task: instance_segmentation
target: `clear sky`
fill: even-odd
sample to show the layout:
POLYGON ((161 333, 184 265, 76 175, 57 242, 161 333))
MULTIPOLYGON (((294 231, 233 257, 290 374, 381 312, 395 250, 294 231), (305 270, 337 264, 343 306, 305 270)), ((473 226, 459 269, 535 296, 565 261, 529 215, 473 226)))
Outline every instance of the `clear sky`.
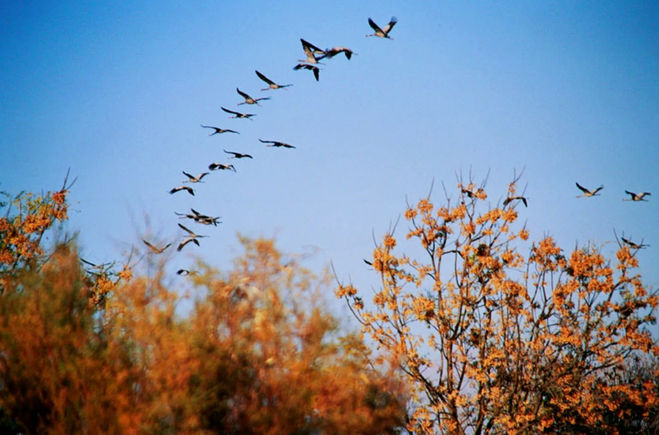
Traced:
MULTIPOLYGON (((55 190, 60 186, 68 167, 78 179, 71 193, 70 231, 80 231, 79 243, 85 257, 98 263, 118 258, 133 245, 143 251, 140 239, 145 234, 154 240, 173 241, 183 236, 174 213, 194 209, 223 218, 220 227, 193 227, 211 237, 172 255, 172 270, 191 265, 196 255, 222 269, 239 251, 235 233, 276 238, 284 252, 316 252, 312 265, 334 264, 340 277, 367 288, 378 283, 361 259, 371 255, 374 235, 379 238, 404 211, 406 196, 412 203, 424 196, 435 179, 433 199, 442 200, 441 182, 454 197, 457 173, 480 180, 489 173, 490 200, 500 200, 514 171, 522 171, 530 207, 520 210, 534 240, 550 233, 566 250, 593 241, 613 253, 613 230, 652 246, 638 254, 648 284, 659 287, 658 251, 659 247, 659 5, 656 1, 408 2, 347 0, 326 2, 261 1, 243 2, 38 2, 0 1, 0 189, 11 192, 55 190), (324 63, 317 83, 310 72, 291 69, 303 56, 300 37, 321 47, 346 46, 358 53, 349 61, 340 55, 324 63), (196 196, 167 193, 185 179, 181 170, 199 174, 213 161, 228 162, 222 149, 251 153, 255 159, 234 161, 238 173, 213 172, 195 187, 196 196), (384 26, 393 15, 399 19, 388 40, 367 37, 369 16, 384 26), (280 83, 295 84, 285 90, 259 92, 264 85, 254 74, 255 68, 280 83), (623 202, 624 189, 654 192, 648 203, 623 202), (605 186, 600 197, 577 200, 576 181, 588 187, 605 186), (254 96, 271 96, 258 107, 241 105, 236 86, 254 96), (253 121, 229 119, 220 106, 257 113, 253 121), (201 123, 239 130, 241 134, 209 136, 201 123), (258 139, 276 139, 297 146, 296 150, 267 148, 258 139)), ((401 219, 398 235, 404 235, 405 223, 401 219)))

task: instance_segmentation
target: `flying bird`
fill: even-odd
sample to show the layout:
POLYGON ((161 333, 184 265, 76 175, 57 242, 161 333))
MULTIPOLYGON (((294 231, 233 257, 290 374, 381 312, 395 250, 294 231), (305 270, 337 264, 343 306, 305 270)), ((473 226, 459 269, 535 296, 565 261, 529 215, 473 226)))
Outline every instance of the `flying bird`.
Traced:
POLYGON ((190 195, 194 196, 194 192, 192 188, 188 186, 180 186, 172 188, 169 192, 170 194, 174 194, 175 193, 183 190, 187 191, 190 195))
POLYGON ((343 47, 336 47, 326 50, 326 57, 331 58, 337 55, 337 54, 344 53, 344 54, 347 59, 351 59, 352 55, 355 54, 351 49, 343 47))
POLYGON ((397 22, 396 17, 392 17, 389 23, 384 28, 380 28, 371 18, 368 19, 368 23, 375 33, 366 35, 367 37, 369 36, 382 37, 380 38, 393 39, 388 35, 393 28, 397 22))
POLYGON ((208 172, 204 172, 195 177, 191 174, 184 171, 181 172, 184 174, 187 178, 188 176, 188 180, 183 182, 197 183, 201 182, 201 181, 205 176, 209 174, 208 172))
POLYGON ((225 111, 225 112, 233 115, 235 115, 229 118, 237 118, 252 119, 250 118, 256 115, 254 114, 242 113, 230 110, 223 107, 221 107, 221 110, 225 111))
POLYGON ((260 143, 271 144, 266 146, 275 147, 295 148, 297 148, 296 147, 289 144, 277 141, 272 141, 259 139, 260 143))
POLYGON ((192 213, 182 213, 174 212, 180 219, 187 218, 193 220, 198 223, 206 225, 212 225, 217 226, 218 223, 222 223, 219 221, 220 217, 213 217, 206 215, 200 213, 194 209, 190 208, 192 213))
POLYGON ((643 198, 646 196, 648 196, 652 194, 649 192, 645 192, 637 193, 639 194, 626 190, 624 192, 632 197, 629 199, 624 199, 627 201, 646 201, 648 200, 643 198))
POLYGON ((229 133, 233 133, 240 134, 237 131, 229 129, 223 129, 218 127, 202 125, 200 126, 204 128, 209 128, 214 130, 215 131, 208 136, 211 136, 216 134, 229 133))
POLYGON ((300 63, 297 65, 292 69, 297 70, 304 69, 313 71, 314 76, 317 82, 318 80, 319 82, 319 69, 317 66, 304 63, 300 63))
POLYGON ((253 159, 253 157, 251 155, 242 153, 224 150, 225 153, 233 155, 234 156, 229 158, 238 158, 236 159, 244 158, 248 158, 253 159))
POLYGON ((143 239, 143 241, 151 250, 154 254, 160 254, 166 250, 170 245, 171 247, 171 243, 169 243, 163 247, 158 247, 154 245, 146 240, 143 239))
POLYGON ((645 248, 650 246, 642 243, 638 244, 627 239, 623 237, 621 237, 622 240, 625 244, 634 249, 640 249, 645 248))
POLYGON ((255 70, 256 75, 262 80, 266 83, 267 83, 269 87, 261 89, 261 91, 272 90, 274 90, 291 86, 294 86, 291 84, 278 84, 268 78, 257 70, 255 70))
POLYGON ((246 93, 239 90, 239 88, 236 88, 237 93, 243 97, 245 101, 238 104, 238 105, 249 104, 254 104, 258 105, 258 101, 269 100, 270 98, 271 97, 253 98, 246 93))
POLYGON ((234 165, 230 164, 215 163, 211 163, 208 168, 212 171, 215 170, 232 170, 236 172, 234 165))
POLYGON ((299 60, 297 61, 312 64, 316 64, 320 60, 326 56, 326 51, 319 48, 303 39, 300 39, 304 51, 306 56, 306 60, 299 60))
POLYGON ((579 195, 576 197, 588 197, 599 196, 598 192, 603 189, 604 186, 602 185, 597 188, 593 190, 590 190, 582 186, 577 182, 576 185, 583 193, 583 195, 579 195))
POLYGON ((186 269, 180 269, 175 273, 178 275, 184 276, 191 275, 196 275, 197 273, 197 272, 193 270, 193 271, 186 269))
POLYGON ((503 201, 503 205, 505 206, 514 200, 521 200, 526 208, 527 206, 527 199, 523 196, 510 196, 512 197, 508 197, 503 201))
POLYGON ((177 248, 177 252, 182 250, 184 246, 191 242, 199 246, 198 238, 206 237, 208 236, 198 235, 186 227, 179 223, 178 226, 188 233, 188 235, 185 239, 181 241, 177 248))

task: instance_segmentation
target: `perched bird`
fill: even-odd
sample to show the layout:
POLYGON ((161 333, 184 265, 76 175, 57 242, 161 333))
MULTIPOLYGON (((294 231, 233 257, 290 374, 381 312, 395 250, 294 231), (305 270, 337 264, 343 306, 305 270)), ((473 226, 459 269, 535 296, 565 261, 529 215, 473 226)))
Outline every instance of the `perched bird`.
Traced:
POLYGON ((233 155, 234 156, 229 158, 238 158, 236 159, 244 158, 248 158, 253 159, 252 155, 240 153, 239 152, 235 152, 224 150, 225 153, 233 155))
POLYGON ((393 28, 397 22, 396 17, 392 17, 388 25, 381 29, 370 17, 368 20, 369 26, 373 29, 375 33, 366 35, 367 37, 369 36, 382 37, 380 38, 393 39, 388 35, 393 28))
POLYGON ((343 47, 335 47, 325 51, 326 53, 325 57, 331 58, 338 54, 343 53, 347 59, 351 59, 352 55, 355 54, 351 49, 343 47))
POLYGON ((527 206, 527 200, 525 197, 521 196, 510 196, 512 197, 508 197, 503 201, 503 205, 505 206, 514 200, 521 200, 526 208, 527 206))
POLYGON ((580 196, 586 197, 599 196, 598 192, 603 189, 604 186, 602 185, 597 188, 593 190, 590 190, 582 186, 578 183, 576 183, 576 185, 583 193, 583 195, 579 195, 576 197, 582 197, 580 196))
POLYGON ((294 86, 291 84, 278 84, 268 78, 257 70, 255 70, 256 75, 262 80, 266 83, 267 83, 269 87, 261 89, 261 91, 272 90, 274 90, 291 86, 294 86))
POLYGON ((230 164, 215 163, 211 163, 208 168, 212 171, 213 170, 232 170, 236 172, 234 165, 230 164))
POLYGON ((630 199, 626 199, 624 200, 631 201, 646 201, 648 200, 643 198, 646 196, 648 196, 652 194, 649 192, 645 192, 637 193, 639 194, 626 190, 624 192, 632 197, 630 199))
POLYGON ((169 192, 171 194, 173 194, 179 191, 183 190, 187 191, 190 195, 194 196, 194 192, 192 188, 188 186, 180 186, 172 188, 169 192))
POLYGON ((473 192, 470 190, 463 188, 461 188, 461 192, 464 194, 465 194, 470 198, 474 198, 475 196, 474 192, 473 192))
POLYGON ((236 88, 237 93, 243 97, 245 101, 238 104, 238 105, 247 104, 254 104, 258 105, 258 101, 268 100, 270 99, 269 97, 257 98, 255 99, 250 96, 246 93, 239 90, 239 88, 236 88))
POLYGON ((262 143, 271 144, 266 146, 275 147, 295 148, 297 148, 296 147, 289 144, 277 141, 273 141, 258 139, 262 143))
POLYGON ((201 181, 205 176, 209 174, 208 172, 204 172, 195 177, 191 174, 184 171, 181 172, 184 174, 187 178, 188 176, 188 180, 183 182, 197 183, 201 182, 201 181))
POLYGON ((188 233, 188 235, 185 239, 181 241, 177 248, 177 252, 182 250, 184 246, 191 242, 199 246, 198 238, 206 237, 208 236, 198 235, 186 227, 179 223, 178 226, 188 233))
POLYGON ((319 63, 317 61, 327 56, 325 51, 308 42, 303 39, 300 39, 304 51, 306 56, 306 60, 299 60, 297 61, 306 63, 313 64, 319 63))
POLYGON ((645 248, 650 246, 642 243, 638 244, 627 239, 623 237, 621 237, 622 240, 625 244, 634 249, 640 249, 645 248))
POLYGON ((252 114, 242 113, 230 110, 223 107, 221 107, 221 110, 225 111, 225 112, 233 115, 235 115, 229 118, 239 118, 252 119, 250 118, 256 115, 252 114))
POLYGON ((215 131, 208 136, 211 136, 216 134, 229 133, 233 133, 240 134, 237 131, 229 129, 223 129, 218 127, 202 125, 200 126, 204 128, 209 128, 214 130, 215 131))
POLYGON ((292 69, 297 70, 304 69, 313 71, 314 76, 317 82, 318 80, 319 82, 319 69, 317 66, 304 63, 300 63, 297 65, 292 69))
POLYGON ((146 240, 143 239, 143 241, 151 250, 154 254, 160 254, 166 250, 170 245, 171 247, 171 243, 168 243, 166 246, 162 247, 157 247, 146 240))

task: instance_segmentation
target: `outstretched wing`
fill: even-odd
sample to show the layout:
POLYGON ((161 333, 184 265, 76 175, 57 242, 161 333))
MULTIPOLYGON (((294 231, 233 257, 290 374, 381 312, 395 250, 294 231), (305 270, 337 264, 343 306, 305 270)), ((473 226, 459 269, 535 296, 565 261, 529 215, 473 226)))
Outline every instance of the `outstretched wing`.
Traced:
POLYGON ((241 113, 230 110, 223 107, 220 108, 227 113, 229 113, 235 115, 241 115, 241 113))
POLYGON ((582 186, 577 182, 575 183, 577 187, 577 188, 581 190, 582 192, 586 193, 590 193, 590 191, 586 188, 582 186))
POLYGON ((368 22, 371 28, 377 33, 384 33, 384 32, 369 16, 368 22))
POLYGON ((269 79, 264 75, 257 70, 255 70, 256 75, 262 80, 265 82, 270 85, 276 85, 274 84, 276 83, 269 79))
POLYGON ((397 18, 393 16, 387 26, 383 29, 381 30, 386 34, 388 34, 393 28, 397 22, 397 18))
POLYGON ((239 88, 236 88, 237 93, 243 97, 243 98, 247 99, 251 99, 251 97, 247 94, 239 90, 239 88))
POLYGON ((178 226, 191 235, 195 235, 195 233, 183 225, 179 223, 178 222, 178 226))

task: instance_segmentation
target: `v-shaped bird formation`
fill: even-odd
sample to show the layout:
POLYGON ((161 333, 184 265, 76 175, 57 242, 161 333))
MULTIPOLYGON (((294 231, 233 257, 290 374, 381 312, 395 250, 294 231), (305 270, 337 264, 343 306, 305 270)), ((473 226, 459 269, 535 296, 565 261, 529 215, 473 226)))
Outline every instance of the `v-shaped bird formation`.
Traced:
MULTIPOLYGON (((312 72, 316 81, 320 80, 320 67, 325 65, 321 60, 333 58, 338 55, 343 54, 348 61, 357 53, 349 48, 341 46, 326 49, 322 49, 300 37, 304 59, 299 59, 293 70, 306 70, 312 72)), ((181 171, 186 178, 181 184, 170 189, 168 193, 173 194, 184 191, 191 196, 195 196, 195 189, 191 185, 203 184, 207 176, 218 171, 238 171, 233 163, 223 162, 210 162, 207 171, 196 173, 189 171, 181 171)), ((221 221, 219 216, 212 216, 201 213, 190 207, 190 213, 174 212, 179 219, 186 219, 201 225, 217 226, 221 221)), ((181 250, 191 243, 200 246, 200 239, 209 236, 197 234, 191 229, 178 222, 178 227, 184 232, 178 242, 177 251, 181 250)), ((255 70, 256 76, 268 86, 260 89, 261 92, 278 90, 292 87, 294 83, 282 83, 274 80, 259 70, 255 70)), ((248 105, 262 107, 261 102, 269 101, 272 97, 260 97, 235 87, 236 91, 242 99, 236 106, 248 105)), ((392 39, 389 35, 397 21, 395 17, 390 20, 389 24, 380 29, 369 17, 368 23, 375 33, 367 36, 375 36, 387 39, 392 39)), ((229 115, 230 119, 245 119, 254 120, 258 113, 249 113, 220 105, 221 110, 229 115)), ((225 133, 241 134, 237 129, 227 128, 214 125, 200 124, 202 128, 210 130, 209 136, 226 136, 225 133)), ((280 140, 258 138, 258 141, 267 147, 289 149, 296 149, 296 146, 280 140)), ((148 252, 154 255, 161 254, 173 243, 156 243, 144 239, 148 252)), ((222 149, 232 161, 254 159, 253 155, 240 150, 222 149)), ((187 269, 180 269, 177 273, 181 275, 187 275, 193 273, 187 269)))
MULTIPOLYGON (((311 72, 316 81, 320 81, 320 72, 325 63, 320 61, 329 60, 342 53, 348 61, 357 54, 349 48, 340 46, 324 49, 300 37, 301 46, 304 58, 297 60, 297 64, 292 69, 296 71, 306 70, 311 72)), ((187 178, 182 184, 168 190, 171 195, 185 190, 190 196, 195 196, 195 190, 189 185, 203 183, 202 179, 218 171, 238 171, 233 163, 213 162, 208 165, 208 171, 196 174, 186 171, 181 171, 187 178)), ((194 223, 210 226, 216 226, 221 222, 219 217, 203 214, 190 207, 190 213, 174 213, 181 219, 188 219, 194 223)), ((365 36, 392 40, 390 34, 399 20, 394 17, 382 28, 369 17, 368 24, 374 32, 365 36)), ((197 234, 179 222, 178 227, 184 231, 176 250, 180 251, 189 244, 200 246, 199 239, 209 236, 197 234)), ((268 86, 260 89, 261 92, 278 90, 293 87, 292 83, 280 83, 270 78, 259 70, 255 70, 256 77, 268 86)), ((236 87, 236 91, 242 99, 236 106, 245 105, 263 107, 259 102, 270 101, 272 97, 256 97, 236 87)), ((229 115, 230 119, 248 119, 252 122, 258 114, 244 112, 220 106, 221 110, 229 115)), ((241 134, 238 130, 211 125, 201 124, 202 128, 211 130, 209 136, 226 136, 225 133, 241 134)), ((587 188, 577 182, 576 186, 581 192, 577 197, 589 198, 599 196, 604 187, 587 188)), ((259 142, 273 148, 297 149, 295 146, 279 140, 257 138, 259 142)), ((253 155, 237 150, 222 149, 232 161, 254 159, 253 155)), ((143 240, 152 255, 162 254, 173 242, 158 244, 143 240)), ((647 201, 646 197, 651 196, 650 192, 635 192, 624 190, 628 197, 624 201, 640 202, 647 201)), ((528 201, 526 196, 507 196, 503 201, 503 207, 514 206, 519 202, 528 207, 528 201)), ((635 250, 647 247, 643 242, 634 242, 622 236, 621 243, 635 250)), ((476 193, 463 189, 462 194, 471 199, 477 197, 476 193)), ((177 273, 182 276, 195 273, 186 269, 180 269, 177 273)))

